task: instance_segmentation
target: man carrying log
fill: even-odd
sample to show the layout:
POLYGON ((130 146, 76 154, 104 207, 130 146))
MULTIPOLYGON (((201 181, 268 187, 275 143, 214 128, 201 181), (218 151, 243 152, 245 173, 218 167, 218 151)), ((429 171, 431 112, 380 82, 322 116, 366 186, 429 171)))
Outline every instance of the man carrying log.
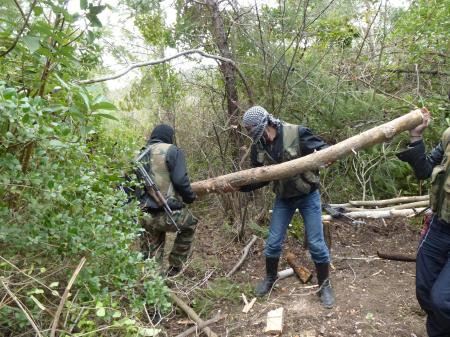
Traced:
POLYGON ((142 236, 141 247, 145 258, 157 257, 162 266, 166 233, 167 231, 177 232, 172 250, 169 256, 169 268, 166 276, 174 276, 180 272, 183 264, 187 259, 194 236, 196 225, 198 221, 185 206, 184 203, 191 203, 196 199, 196 195, 192 190, 188 176, 185 158, 183 153, 177 146, 173 145, 174 137, 174 129, 168 125, 162 124, 155 127, 147 143, 147 147, 143 149, 135 161, 145 172, 136 171, 137 176, 142 180, 143 188, 135 190, 144 213, 140 221, 141 225, 145 230, 142 236), (159 198, 147 183, 148 179, 154 183, 160 193, 159 198), (145 177, 146 172, 150 179, 145 177))
POLYGON ((427 231, 422 239, 418 250, 416 262, 416 295, 420 305, 427 313, 427 332, 430 337, 439 337, 450 336, 450 127, 444 131, 441 142, 426 156, 422 133, 426 128, 430 119, 430 114, 426 109, 422 109, 424 116, 423 123, 410 131, 410 142, 408 149, 398 154, 398 158, 409 163, 412 167, 418 179, 425 179, 431 176, 430 204, 433 215, 427 231))
MULTIPOLYGON (((322 305, 327 308, 332 308, 335 302, 335 298, 329 278, 330 255, 324 239, 318 172, 307 171, 285 179, 274 181, 273 187, 276 195, 270 226, 269 234, 264 251, 266 258, 266 278, 256 286, 256 295, 263 296, 269 292, 277 278, 278 264, 288 226, 296 210, 298 208, 305 224, 309 251, 316 266, 318 282, 321 288, 319 294, 322 305)), ((304 126, 290 124, 275 118, 260 106, 254 106, 247 110, 243 117, 243 124, 253 141, 251 152, 251 163, 253 167, 282 163, 323 149, 329 146, 325 142, 304 126)), ((241 187, 239 191, 248 192, 266 185, 270 182, 262 182, 241 187)))

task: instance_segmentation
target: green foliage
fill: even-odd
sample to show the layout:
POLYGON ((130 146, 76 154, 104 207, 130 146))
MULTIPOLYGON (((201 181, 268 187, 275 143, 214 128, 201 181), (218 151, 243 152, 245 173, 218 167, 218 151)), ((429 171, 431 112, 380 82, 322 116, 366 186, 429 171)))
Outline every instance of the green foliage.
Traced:
MULTIPOLYGON (((87 257, 87 262, 76 281, 77 297, 69 299, 67 311, 70 317, 83 313, 78 328, 82 331, 90 331, 103 322, 116 325, 120 323, 124 297, 131 308, 130 317, 139 315, 144 305, 165 311, 171 307, 167 297, 167 289, 153 262, 141 262, 141 253, 131 250, 140 232, 137 222, 138 208, 135 202, 127 204, 125 195, 117 187, 121 182, 122 170, 126 168, 135 146, 124 139, 115 138, 99 126, 103 117, 112 117, 99 111, 114 109, 113 105, 101 96, 94 98, 89 92, 77 87, 71 88, 70 94, 72 105, 52 104, 39 97, 31 98, 19 93, 16 89, 0 83, 0 192, 3 196, 0 202, 0 242, 3 256, 13 258, 17 251, 22 252, 24 268, 37 254, 41 257, 33 262, 47 268, 62 261, 73 263, 83 256, 87 257), (20 150, 30 144, 35 144, 28 168, 24 170, 24 156, 20 150)), ((28 301, 34 312, 42 314, 37 303, 45 303, 51 294, 43 291, 31 292, 26 287, 22 292, 28 292, 28 301)), ((14 329, 17 323, 13 316, 20 322, 24 319, 14 308, 8 306, 8 310, 1 310, 0 322, 14 329)), ((73 270, 69 269, 66 274, 57 275, 63 282, 73 270)), ((11 271, 2 270, 8 275, 11 271)))
POLYGON ((322 20, 318 23, 317 34, 319 41, 325 45, 329 45, 331 43, 336 44, 343 48, 347 48, 351 46, 353 41, 360 36, 360 35, 356 27, 350 23, 350 18, 343 16, 339 17, 333 17, 322 20))

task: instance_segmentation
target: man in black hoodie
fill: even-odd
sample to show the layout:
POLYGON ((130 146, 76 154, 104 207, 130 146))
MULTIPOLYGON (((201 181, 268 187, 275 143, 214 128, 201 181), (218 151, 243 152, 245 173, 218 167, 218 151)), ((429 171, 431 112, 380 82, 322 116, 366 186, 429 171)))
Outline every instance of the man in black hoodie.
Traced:
POLYGON ((198 221, 186 207, 184 203, 191 203, 197 198, 191 188, 184 154, 174 143, 174 129, 167 124, 160 124, 154 128, 147 143, 147 147, 143 149, 136 160, 140 162, 166 199, 173 213, 172 218, 176 221, 177 227, 163 209, 145 189, 136 189, 144 214, 140 222, 145 231, 142 236, 142 250, 145 258, 155 257, 161 264, 163 258, 166 232, 174 232, 179 229, 171 252, 169 256, 169 263, 168 276, 173 276, 179 273, 188 256, 194 236, 196 225, 198 221))

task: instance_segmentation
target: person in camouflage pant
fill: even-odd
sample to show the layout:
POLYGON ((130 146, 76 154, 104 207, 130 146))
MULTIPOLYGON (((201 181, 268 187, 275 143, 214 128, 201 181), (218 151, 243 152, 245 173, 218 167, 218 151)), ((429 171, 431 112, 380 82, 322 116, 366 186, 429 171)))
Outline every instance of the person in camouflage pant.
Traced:
MULTIPOLYGON (((190 185, 184 154, 178 147, 173 144, 174 136, 174 129, 165 123, 155 127, 147 143, 147 147, 143 149, 136 160, 140 162, 166 199, 169 206, 173 212, 172 218, 175 222, 176 226, 165 212, 162 206, 158 204, 148 191, 142 188, 136 188, 135 193, 140 201, 140 205, 143 211, 143 215, 140 219, 140 223, 144 231, 141 237, 141 248, 144 258, 155 258, 162 264, 165 244, 166 232, 177 232, 173 247, 169 257, 169 268, 167 272, 167 276, 173 276, 179 273, 187 259, 192 245, 196 227, 198 221, 186 207, 184 203, 191 203, 197 198, 190 185)), ((139 172, 135 172, 137 176, 141 179, 139 172)))
MULTIPOLYGON (((144 213, 144 215, 141 219, 141 225, 145 230, 141 239, 141 249, 147 257, 154 257, 162 264, 163 260, 166 232, 176 232, 177 230, 169 217, 165 214, 152 215, 148 213, 144 213)), ((193 240, 196 228, 197 220, 188 209, 184 208, 183 209, 174 211, 172 216, 181 232, 177 233, 172 250, 169 256, 169 263, 170 265, 169 272, 174 272, 186 262, 193 240)))

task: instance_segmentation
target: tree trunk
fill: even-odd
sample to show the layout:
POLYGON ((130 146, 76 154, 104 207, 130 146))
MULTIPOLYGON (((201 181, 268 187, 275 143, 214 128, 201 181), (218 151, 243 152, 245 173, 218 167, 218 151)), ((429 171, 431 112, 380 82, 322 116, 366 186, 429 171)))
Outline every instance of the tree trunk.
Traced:
POLYGON ((368 130, 325 149, 300 158, 275 165, 260 167, 241 171, 193 183, 192 188, 199 195, 208 193, 212 193, 222 191, 224 186, 228 183, 234 187, 244 186, 253 183, 284 179, 302 172, 316 170, 323 168, 328 164, 357 151, 374 145, 390 139, 399 133, 413 128, 422 123, 423 116, 421 110, 419 108, 389 122, 368 130))
MULTIPOLYGON (((222 61, 219 68, 224 78, 225 86, 225 90, 227 101, 227 106, 228 116, 230 123, 233 127, 239 128, 238 101, 238 93, 236 83, 236 70, 234 64, 226 61, 222 61)), ((228 59, 235 60, 229 47, 228 40, 223 18, 220 11, 218 1, 216 0, 207 0, 206 3, 211 10, 213 27, 212 32, 216 44, 219 50, 220 55, 228 59)), ((240 146, 240 137, 239 133, 235 132, 234 139, 236 147, 236 152, 240 146)))

